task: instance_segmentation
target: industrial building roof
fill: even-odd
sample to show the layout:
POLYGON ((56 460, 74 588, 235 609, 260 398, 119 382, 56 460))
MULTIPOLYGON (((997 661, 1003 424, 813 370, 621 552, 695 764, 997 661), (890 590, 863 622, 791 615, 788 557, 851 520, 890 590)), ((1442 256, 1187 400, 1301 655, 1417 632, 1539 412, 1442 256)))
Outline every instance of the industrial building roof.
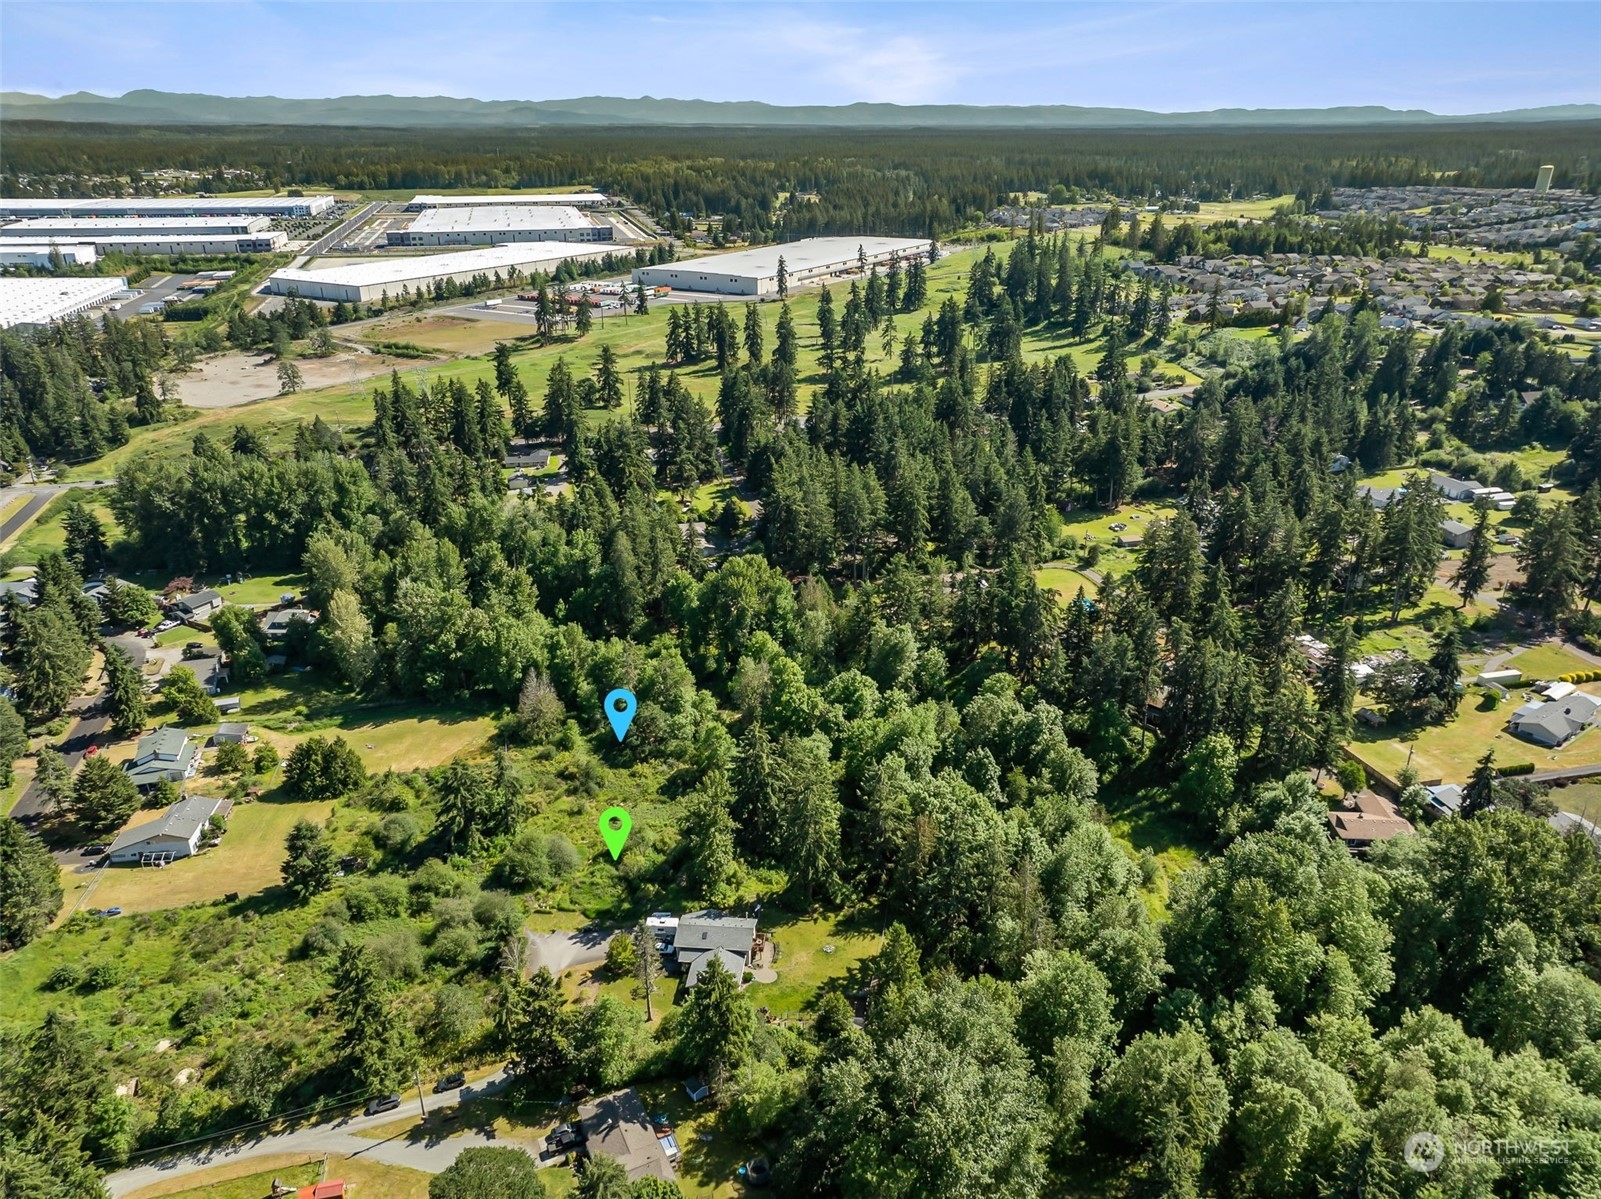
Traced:
POLYGON ((126 279, 122 277, 95 277, 91 278, 0 278, 0 327, 7 328, 19 325, 44 325, 109 299, 127 289, 126 279))
POLYGON ((483 206, 455 206, 427 209, 418 215, 407 231, 411 233, 430 233, 462 231, 513 231, 594 227, 596 223, 574 207, 555 205, 487 205, 483 206))
POLYGON ((625 252, 627 247, 605 243, 544 242, 540 241, 500 245, 447 253, 391 258, 351 265, 314 269, 286 269, 275 272, 272 279, 282 282, 326 283, 349 286, 390 286, 427 281, 449 274, 504 271, 508 267, 572 257, 583 258, 610 251, 625 252))
POLYGON ((765 278, 776 274, 778 259, 784 257, 787 273, 796 274, 833 267, 844 267, 856 260, 859 249, 868 255, 901 253, 909 255, 926 250, 927 239, 872 237, 820 237, 679 261, 667 266, 683 269, 697 268, 719 274, 765 278))
POLYGON ((591 206, 605 203, 608 199, 602 192, 554 193, 509 195, 437 194, 418 194, 409 202, 408 207, 415 209, 517 205, 568 205, 591 206))
POLYGON ((268 215, 292 215, 305 212, 320 213, 332 207, 336 203, 332 196, 321 195, 302 197, 212 197, 198 198, 160 197, 60 199, 26 198, 6 198, 0 201, 0 216, 49 216, 58 215, 91 216, 97 213, 112 215, 143 213, 154 215, 208 214, 221 215, 258 213, 268 215))
POLYGON ((20 219, 0 227, 0 237, 41 237, 58 233, 64 235, 91 234, 143 234, 239 232, 251 232, 269 227, 270 217, 249 214, 224 216, 217 215, 192 216, 177 214, 172 216, 86 217, 41 217, 20 219))

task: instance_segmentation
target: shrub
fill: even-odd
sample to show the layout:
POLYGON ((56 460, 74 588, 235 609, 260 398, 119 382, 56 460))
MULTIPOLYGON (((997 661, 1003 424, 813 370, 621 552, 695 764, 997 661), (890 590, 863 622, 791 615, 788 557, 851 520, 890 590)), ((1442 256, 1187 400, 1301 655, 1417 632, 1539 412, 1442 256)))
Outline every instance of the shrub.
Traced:
POLYGON ((356 752, 340 737, 329 739, 313 736, 294 748, 284 766, 284 785, 291 795, 301 799, 330 799, 342 796, 358 788, 366 779, 365 768, 356 752))
POLYGON ((632 936, 626 932, 619 932, 612 937, 608 944, 606 958, 607 967, 616 977, 630 977, 634 972, 637 962, 637 953, 632 936))
POLYGON ((44 988, 53 991, 62 991, 75 989, 83 983, 83 971, 76 962, 64 962, 54 967, 45 980, 44 988))
POLYGON ((368 942, 377 973, 384 981, 399 982, 413 982, 422 975, 423 959, 416 931, 407 925, 392 929, 368 942))
POLYGON ((438 897, 461 896, 468 891, 468 881, 459 874, 437 858, 430 858, 415 872, 410 883, 410 891, 418 910, 426 910, 429 901, 438 897))
POLYGON ((1534 764, 1525 762, 1497 766, 1496 771, 1502 777, 1507 777, 1534 773, 1535 768, 1534 764))
POLYGON ((126 972, 121 962, 109 961, 102 961, 89 966, 84 972, 82 985, 89 991, 102 991, 118 985, 125 976, 126 972))
POLYGON ((474 918, 497 943, 514 934, 521 928, 524 914, 523 906, 516 897, 502 891, 484 891, 474 905, 474 918))
POLYGON ((482 953, 479 939, 471 928, 458 926, 445 929, 434 940, 429 956, 432 961, 450 967, 461 966, 476 959, 482 953))
POLYGON ((474 905, 470 899, 463 897, 443 897, 434 900, 431 911, 435 924, 436 930, 458 927, 475 926, 474 905))
POLYGON ((385 817, 374 832, 374 841, 387 852, 396 855, 404 855, 417 845, 421 837, 420 828, 416 819, 408 813, 396 812, 385 817))
POLYGON ((406 908, 407 890, 405 883, 395 875, 381 875, 353 882, 345 888, 344 899, 352 919, 357 922, 367 922, 403 914, 406 908))
POLYGON ((508 887, 515 891, 541 890, 549 887, 555 878, 548 848, 548 838, 538 833, 527 832, 517 836, 502 856, 497 866, 497 877, 508 887))
POLYGON ((346 926, 342 921, 325 916, 310 927, 304 935, 301 942, 301 950, 307 956, 321 956, 336 952, 345 942, 347 933, 346 926))

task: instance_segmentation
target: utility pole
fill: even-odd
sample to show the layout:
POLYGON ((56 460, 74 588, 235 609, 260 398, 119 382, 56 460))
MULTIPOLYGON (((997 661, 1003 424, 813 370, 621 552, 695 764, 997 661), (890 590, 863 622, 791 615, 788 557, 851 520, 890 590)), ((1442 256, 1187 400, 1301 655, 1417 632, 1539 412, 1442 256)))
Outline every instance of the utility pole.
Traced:
POLYGON ((427 1113, 420 1076, 420 1067, 414 1066, 414 1077, 419 1099, 419 1107, 422 1117, 426 1120, 427 1113))

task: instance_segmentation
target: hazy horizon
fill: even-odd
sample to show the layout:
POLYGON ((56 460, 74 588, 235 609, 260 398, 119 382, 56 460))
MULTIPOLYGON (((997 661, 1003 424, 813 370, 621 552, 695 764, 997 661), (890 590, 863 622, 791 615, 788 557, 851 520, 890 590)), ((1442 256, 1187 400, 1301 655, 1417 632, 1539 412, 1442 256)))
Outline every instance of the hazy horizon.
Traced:
POLYGON ((1316 108, 1365 104, 1453 115, 1601 101, 1585 43, 1601 49, 1601 6, 1581 3, 1344 3, 858 4, 711 3, 682 12, 626 2, 578 6, 472 0, 460 3, 148 2, 50 2, 9 0, 0 10, 0 89, 58 96, 84 90, 109 97, 137 89, 299 99, 378 94, 528 101, 602 95, 820 106, 857 103, 1105 106, 1173 112, 1231 108, 1316 108))

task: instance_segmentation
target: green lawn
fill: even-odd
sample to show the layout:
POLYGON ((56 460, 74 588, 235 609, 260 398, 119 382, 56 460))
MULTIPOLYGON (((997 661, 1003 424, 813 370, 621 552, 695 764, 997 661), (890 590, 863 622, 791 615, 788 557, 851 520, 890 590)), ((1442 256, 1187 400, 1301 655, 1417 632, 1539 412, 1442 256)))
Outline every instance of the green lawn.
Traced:
POLYGON ((1077 569, 1055 566, 1047 566, 1035 571, 1036 582, 1040 587, 1055 591, 1063 601, 1069 601, 1075 598, 1081 589, 1086 598, 1095 598, 1098 593, 1098 585, 1077 569))
POLYGON ((426 1199, 431 1176, 420 1171, 364 1159, 335 1156, 307 1158, 304 1154, 287 1154, 235 1162, 159 1183, 130 1193, 130 1199, 258 1199, 268 1196, 274 1178, 294 1188, 324 1180, 341 1179, 347 1183, 346 1194, 353 1199, 426 1199))
POLYGON ((1497 764, 1504 766, 1531 762, 1537 771, 1601 763, 1601 732, 1591 728, 1555 750, 1515 738, 1505 727, 1514 709, 1526 700, 1528 693, 1513 691, 1513 698, 1494 707, 1476 691, 1466 694, 1455 718, 1443 725, 1404 731, 1404 739, 1387 727, 1373 729, 1359 722, 1349 748, 1354 754, 1393 779, 1409 760, 1422 781, 1465 782, 1476 763, 1488 749, 1494 749, 1497 764))
POLYGON ((1505 664, 1506 668, 1522 670, 1524 682, 1553 680, 1564 674, 1574 673, 1596 669, 1593 663, 1559 646, 1542 644, 1518 653, 1505 664))

